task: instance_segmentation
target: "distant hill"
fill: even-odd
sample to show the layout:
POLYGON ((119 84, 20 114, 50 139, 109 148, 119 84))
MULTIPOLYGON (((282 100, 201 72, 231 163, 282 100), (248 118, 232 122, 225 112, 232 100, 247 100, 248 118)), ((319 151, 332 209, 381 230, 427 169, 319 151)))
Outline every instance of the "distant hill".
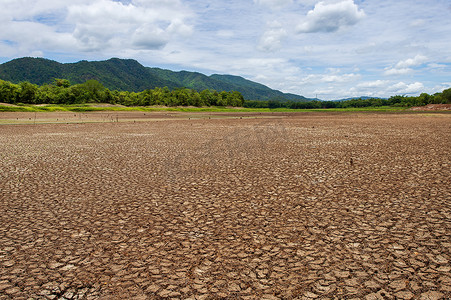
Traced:
POLYGON ((227 75, 222 75, 214 74, 209 77, 220 81, 228 83, 234 86, 237 91, 239 87, 240 88, 246 88, 249 98, 249 99, 266 100, 273 100, 288 101, 286 100, 295 101, 307 101, 312 100, 306 98, 302 96, 297 95, 288 93, 283 93, 277 90, 273 90, 266 86, 243 78, 239 76, 227 75), (260 95, 267 95, 267 99, 259 99, 260 95))
POLYGON ((26 57, 13 60, 0 65, 0 79, 17 83, 25 81, 40 85, 52 83, 55 78, 67 79, 73 84, 83 83, 88 80, 95 79, 111 90, 124 90, 137 92, 158 87, 167 87, 171 89, 187 87, 199 91, 206 89, 220 91, 239 91, 245 99, 252 100, 305 101, 311 100, 302 96, 274 90, 264 85, 237 76, 216 74, 209 76, 196 72, 182 71, 176 72, 159 68, 145 67, 135 60, 114 58, 104 61, 82 61, 75 63, 61 63, 47 59, 26 57))
POLYGON ((341 101, 356 100, 360 100, 377 99, 386 99, 388 98, 373 97, 365 96, 362 96, 358 97, 353 97, 336 100, 332 100, 335 101, 341 101))

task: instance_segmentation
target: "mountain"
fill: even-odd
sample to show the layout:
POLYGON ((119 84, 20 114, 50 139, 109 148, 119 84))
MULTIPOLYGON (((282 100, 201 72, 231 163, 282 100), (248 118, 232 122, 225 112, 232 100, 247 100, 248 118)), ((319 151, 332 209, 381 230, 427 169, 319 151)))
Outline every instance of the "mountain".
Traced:
POLYGON ((134 60, 113 58, 105 61, 95 61, 91 62, 85 61, 63 64, 51 60, 40 58, 31 58, 28 57, 16 59, 0 65, 0 78, 9 81, 16 83, 23 81, 27 81, 39 85, 52 83, 55 78, 67 79, 73 84, 85 83, 88 80, 94 79, 100 82, 106 87, 112 90, 117 90, 140 91, 151 88, 167 86, 171 88, 181 87, 176 83, 164 80, 152 74, 143 66, 134 60))
POLYGON ((263 100, 273 100, 288 101, 286 100, 295 101, 307 101, 312 100, 306 98, 302 96, 297 95, 288 93, 283 93, 277 90, 273 90, 266 86, 243 78, 239 76, 227 75, 222 75, 214 74, 209 77, 224 82, 231 84, 238 90, 239 87, 243 87, 246 88, 249 98, 250 99, 259 99, 259 95, 264 95, 268 96, 263 100))
POLYGON ((80 61, 76 63, 62 63, 42 58, 36 58, 24 57, 0 64, 0 79, 17 83, 25 81, 40 85, 52 83, 55 78, 67 79, 73 84, 78 84, 93 79, 98 81, 111 90, 124 90, 137 92, 158 87, 166 87, 170 89, 181 88, 188 88, 200 91, 206 89, 220 91, 239 91, 245 99, 253 100, 308 101, 305 97, 293 94, 285 93, 270 88, 264 85, 237 76, 216 74, 209 76, 196 72, 182 71, 178 72, 157 68, 145 67, 135 60, 114 58, 104 61, 80 61))
POLYGON ((63 70, 63 65, 57 62, 51 60, 39 58, 30 58, 21 58, 10 61, 0 65, 0 79, 17 83, 24 81, 28 81, 40 85, 51 82, 55 78, 63 78, 61 77, 63 70))

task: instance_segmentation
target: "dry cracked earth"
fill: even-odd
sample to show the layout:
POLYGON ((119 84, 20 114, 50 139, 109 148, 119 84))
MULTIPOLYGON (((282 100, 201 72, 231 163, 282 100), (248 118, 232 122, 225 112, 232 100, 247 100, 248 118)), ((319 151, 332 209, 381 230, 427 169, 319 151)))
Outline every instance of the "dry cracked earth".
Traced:
POLYGON ((451 114, 363 114, 299 113, 237 118, 187 119, 111 123, 0 125, 0 299, 362 299, 450 299, 451 293, 451 114))

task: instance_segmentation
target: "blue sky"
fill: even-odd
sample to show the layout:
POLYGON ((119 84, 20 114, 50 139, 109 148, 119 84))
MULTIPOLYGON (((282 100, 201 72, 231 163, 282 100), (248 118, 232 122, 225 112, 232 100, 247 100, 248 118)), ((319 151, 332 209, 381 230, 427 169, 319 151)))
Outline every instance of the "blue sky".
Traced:
POLYGON ((145 66, 160 67, 176 70, 200 71, 208 75, 213 73, 238 75, 283 91, 323 99, 334 99, 358 96, 388 97, 396 94, 417 95, 423 92, 433 94, 451 86, 451 1, 447 0, 270 0, 125 0, 121 1, 103 0, 0 0, 0 63, 24 56, 43 57, 63 62, 75 62, 81 60, 101 60, 115 57, 136 59, 145 66))

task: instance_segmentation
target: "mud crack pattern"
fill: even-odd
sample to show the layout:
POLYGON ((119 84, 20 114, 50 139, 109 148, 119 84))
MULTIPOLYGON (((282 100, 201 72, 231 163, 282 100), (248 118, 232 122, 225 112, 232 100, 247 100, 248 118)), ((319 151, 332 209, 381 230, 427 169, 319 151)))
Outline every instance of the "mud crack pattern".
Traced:
POLYGON ((451 206, 451 114, 284 114, 268 118, 167 120, 137 123, 5 125, 0 127, 0 299, 159 299, 163 298, 210 299, 449 299, 451 295, 451 206))

